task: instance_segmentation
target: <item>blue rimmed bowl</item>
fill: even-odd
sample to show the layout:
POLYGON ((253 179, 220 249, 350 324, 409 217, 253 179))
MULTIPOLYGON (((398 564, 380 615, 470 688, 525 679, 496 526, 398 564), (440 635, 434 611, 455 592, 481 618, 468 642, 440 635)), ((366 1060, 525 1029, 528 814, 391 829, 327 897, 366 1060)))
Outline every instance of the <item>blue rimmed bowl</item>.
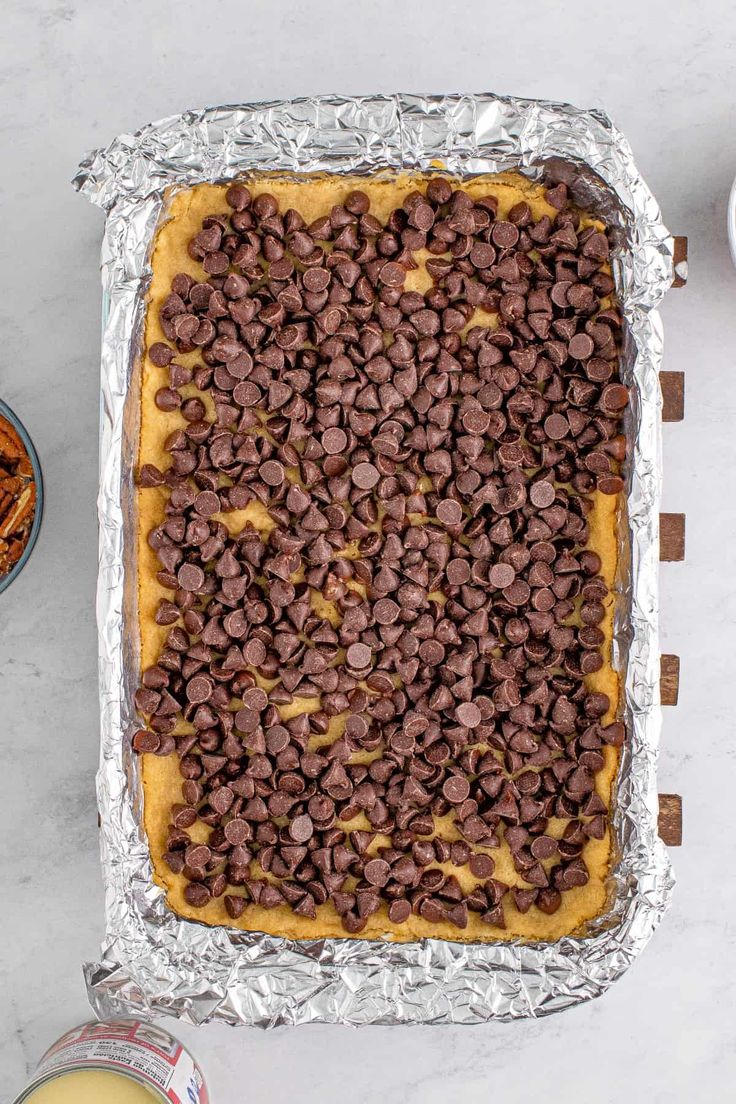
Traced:
POLYGON ((0 594, 7 589, 24 568, 36 544, 41 526, 44 502, 42 471, 38 455, 31 439, 25 428, 10 407, 0 399, 0 418, 4 418, 13 426, 21 440, 31 462, 36 489, 35 515, 26 545, 19 559, 8 574, 0 575, 0 594))

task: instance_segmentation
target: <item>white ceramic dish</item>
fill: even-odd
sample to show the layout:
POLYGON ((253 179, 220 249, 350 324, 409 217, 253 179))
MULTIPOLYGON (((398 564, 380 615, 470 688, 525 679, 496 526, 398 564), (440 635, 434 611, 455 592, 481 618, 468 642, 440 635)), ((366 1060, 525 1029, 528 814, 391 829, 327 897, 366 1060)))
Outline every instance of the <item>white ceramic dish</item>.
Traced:
POLYGON ((732 260, 736 267, 736 179, 735 179, 729 195, 727 218, 729 244, 732 260))

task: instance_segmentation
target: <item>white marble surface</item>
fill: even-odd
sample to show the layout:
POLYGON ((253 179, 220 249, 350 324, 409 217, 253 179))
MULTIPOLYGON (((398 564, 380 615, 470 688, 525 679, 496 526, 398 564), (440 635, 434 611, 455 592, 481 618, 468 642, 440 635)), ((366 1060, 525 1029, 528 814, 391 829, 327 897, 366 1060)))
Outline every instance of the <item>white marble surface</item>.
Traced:
POLYGON ((4 341, 0 393, 22 417, 38 444, 46 473, 47 509, 39 547, 21 579, 0 600, 0 725, 3 789, 0 1080, 12 1092, 60 1030, 88 1015, 79 962, 96 954, 103 925, 92 780, 98 755, 94 608, 100 214, 75 195, 68 182, 81 153, 125 130, 189 106, 322 92, 497 90, 605 107, 625 132, 673 231, 690 236, 691 282, 665 303, 667 366, 687 373, 687 419, 665 431, 666 509, 688 511, 688 561, 662 570, 663 648, 683 655, 681 705, 666 716, 660 787, 685 795, 685 845, 675 856, 679 883, 673 908, 642 959, 602 1000, 545 1021, 485 1028, 349 1029, 322 1026, 271 1032, 181 1029, 205 1065, 216 1104, 297 1098, 304 1104, 342 1101, 479 1102, 501 1093, 506 1103, 588 1101, 594 1104, 733 1099, 736 949, 732 798, 735 767, 732 664, 736 602, 732 570, 736 515, 730 469, 733 459, 736 277, 728 261, 724 206, 736 163, 733 125, 736 72, 733 7, 725 0, 676 5, 669 0, 619 0, 602 20, 590 3, 383 1, 372 4, 160 1, 130 0, 4 0, 0 43, 1 262, 0 327, 4 341))

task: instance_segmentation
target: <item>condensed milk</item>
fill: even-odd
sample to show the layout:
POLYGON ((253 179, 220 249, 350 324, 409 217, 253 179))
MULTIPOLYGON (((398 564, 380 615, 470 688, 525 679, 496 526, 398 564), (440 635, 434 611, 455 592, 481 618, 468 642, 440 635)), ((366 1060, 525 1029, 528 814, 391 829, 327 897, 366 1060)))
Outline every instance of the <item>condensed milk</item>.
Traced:
POLYGON ((166 1104, 210 1104, 202 1073, 189 1052, 168 1032, 155 1025, 127 1019, 85 1024, 66 1033, 44 1055, 30 1083, 16 1099, 15 1104, 166 1104))

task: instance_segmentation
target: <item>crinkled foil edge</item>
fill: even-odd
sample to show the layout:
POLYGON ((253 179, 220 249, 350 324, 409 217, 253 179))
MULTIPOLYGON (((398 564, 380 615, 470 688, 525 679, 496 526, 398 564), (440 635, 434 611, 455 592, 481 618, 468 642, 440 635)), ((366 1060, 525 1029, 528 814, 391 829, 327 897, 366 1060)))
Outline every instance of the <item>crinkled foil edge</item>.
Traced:
POLYGON ((602 994, 645 947, 670 901, 674 875, 657 832, 656 765, 660 734, 658 616, 658 517, 660 497, 660 398, 658 375, 662 357, 662 328, 655 308, 673 277, 673 242, 653 197, 636 169, 628 143, 604 114, 561 104, 484 95, 331 97, 205 109, 158 121, 85 158, 73 182, 79 191, 107 212, 101 269, 106 303, 102 345, 102 400, 98 614, 102 743, 98 785, 107 923, 101 959, 84 967, 90 1000, 99 1015, 172 1013, 194 1024, 209 1020, 264 1026, 322 1021, 355 1024, 478 1022, 546 1015, 602 994), (630 735, 617 782, 614 828, 618 858, 611 877, 611 908, 580 938, 565 938, 555 943, 465 944, 431 940, 401 945, 353 939, 301 942, 198 924, 173 915, 153 881, 147 845, 140 825, 141 791, 129 745, 130 691, 136 665, 135 618, 126 616, 126 571, 134 572, 132 539, 126 545, 135 431, 126 401, 138 354, 151 243, 167 189, 257 171, 365 173, 390 168, 426 170, 436 161, 466 176, 517 167, 529 175, 564 178, 582 202, 598 208, 616 230, 614 269, 627 325, 623 373, 634 394, 629 416, 635 444, 622 520, 615 644, 616 663, 625 674, 624 713, 630 735))

